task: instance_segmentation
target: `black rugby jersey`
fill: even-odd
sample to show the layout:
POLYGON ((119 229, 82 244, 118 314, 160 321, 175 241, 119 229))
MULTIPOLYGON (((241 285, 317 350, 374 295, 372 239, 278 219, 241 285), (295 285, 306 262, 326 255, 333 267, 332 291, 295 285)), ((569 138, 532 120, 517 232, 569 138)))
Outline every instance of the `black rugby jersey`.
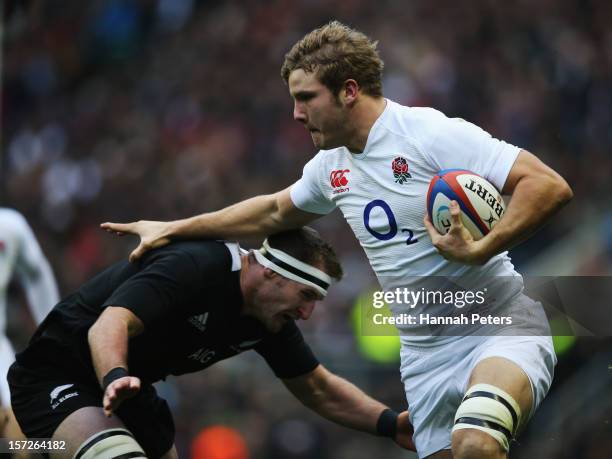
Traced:
POLYGON ((123 261, 113 265, 86 283, 75 293, 62 300, 50 313, 38 329, 25 350, 17 356, 17 361, 25 365, 34 362, 84 378, 95 378, 87 337, 88 331, 106 306, 120 306, 131 310, 145 325, 144 333, 129 339, 128 364, 130 374, 141 378, 145 382, 154 382, 167 376, 194 372, 249 349, 254 349, 263 356, 276 375, 281 378, 289 378, 306 374, 319 364, 295 323, 290 321, 277 333, 268 332, 258 320, 241 314, 243 301, 239 283, 239 270, 232 271, 232 255, 225 243, 217 241, 186 241, 174 243, 149 252, 135 264, 123 261))

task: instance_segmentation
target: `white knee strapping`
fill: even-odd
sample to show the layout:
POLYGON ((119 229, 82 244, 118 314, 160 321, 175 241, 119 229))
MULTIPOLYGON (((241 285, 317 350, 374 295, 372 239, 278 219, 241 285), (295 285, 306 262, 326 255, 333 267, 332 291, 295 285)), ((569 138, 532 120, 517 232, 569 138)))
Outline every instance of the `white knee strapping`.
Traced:
POLYGON ((490 435, 499 442, 505 451, 509 451, 509 443, 513 438, 520 422, 521 412, 519 405, 509 394, 495 386, 487 384, 477 384, 470 387, 456 413, 453 431, 460 429, 478 429, 490 435))
POLYGON ((115 428, 99 432, 87 439, 79 448, 73 459, 112 459, 121 457, 135 459, 147 459, 144 451, 136 441, 130 432, 122 428, 115 428))

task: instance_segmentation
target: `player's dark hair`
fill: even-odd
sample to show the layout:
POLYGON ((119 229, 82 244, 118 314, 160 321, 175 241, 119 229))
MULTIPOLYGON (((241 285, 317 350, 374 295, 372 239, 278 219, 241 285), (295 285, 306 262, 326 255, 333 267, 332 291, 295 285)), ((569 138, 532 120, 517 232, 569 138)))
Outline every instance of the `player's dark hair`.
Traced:
POLYGON ((286 55, 281 71, 282 78, 287 82, 292 71, 302 68, 306 73, 315 71, 318 80, 337 96, 347 79, 355 79, 363 93, 375 97, 382 97, 382 75, 384 64, 377 51, 377 42, 371 40, 364 34, 337 21, 333 21, 310 32, 294 45, 286 55))
POLYGON ((338 281, 343 277, 343 271, 341 265, 334 250, 331 245, 323 240, 317 231, 309 227, 284 231, 272 235, 267 238, 270 247, 281 250, 301 261, 310 265, 317 267, 338 281))

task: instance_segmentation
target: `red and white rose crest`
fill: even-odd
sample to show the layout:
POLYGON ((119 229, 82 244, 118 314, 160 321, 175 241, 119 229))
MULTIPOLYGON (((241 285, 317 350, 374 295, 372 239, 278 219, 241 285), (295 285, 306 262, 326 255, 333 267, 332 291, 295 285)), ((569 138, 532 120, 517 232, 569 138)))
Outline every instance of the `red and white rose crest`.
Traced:
POLYGON ((401 184, 406 183, 407 179, 412 178, 409 172, 408 162, 404 157, 398 156, 393 160, 392 165, 393 174, 395 179, 395 182, 401 184))

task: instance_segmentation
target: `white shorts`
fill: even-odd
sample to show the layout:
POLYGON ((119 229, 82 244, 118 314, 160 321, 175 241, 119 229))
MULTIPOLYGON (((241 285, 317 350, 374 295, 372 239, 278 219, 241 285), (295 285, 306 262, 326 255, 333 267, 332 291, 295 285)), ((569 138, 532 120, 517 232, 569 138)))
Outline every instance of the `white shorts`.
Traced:
POLYGON ((15 360, 15 356, 13 348, 10 342, 6 336, 0 333, 0 407, 10 407, 10 392, 7 380, 8 369, 15 360))
POLYGON ((534 402, 530 414, 532 414, 542 401, 551 386, 556 358, 551 337, 547 336, 467 336, 441 346, 417 348, 403 345, 401 352, 401 373, 409 406, 410 418, 415 428, 414 438, 419 458, 423 458, 440 450, 451 448, 451 430, 453 426, 455 414, 467 389, 467 385, 472 371, 478 362, 489 357, 503 357, 515 363, 526 373, 530 380, 534 402))

